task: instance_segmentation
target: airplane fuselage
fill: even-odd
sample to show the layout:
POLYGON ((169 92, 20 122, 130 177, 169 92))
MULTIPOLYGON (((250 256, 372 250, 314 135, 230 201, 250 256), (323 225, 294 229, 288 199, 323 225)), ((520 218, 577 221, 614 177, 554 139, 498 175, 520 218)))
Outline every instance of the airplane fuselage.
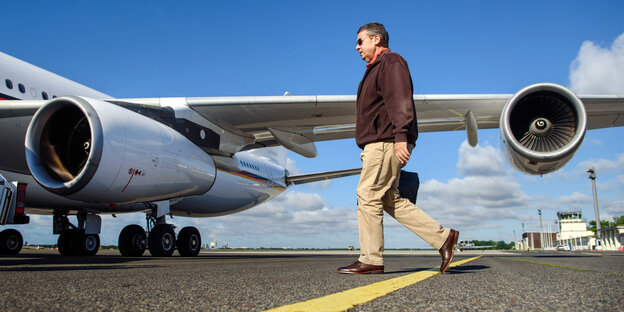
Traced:
MULTIPOLYGON (((0 116, 0 140, 4 145, 0 152, 0 172, 7 180, 28 183, 26 202, 28 213, 51 214, 57 209, 76 211, 82 210, 92 213, 118 213, 142 211, 147 209, 142 203, 91 203, 70 199, 49 192, 38 184, 29 172, 24 152, 24 143, 27 129, 34 113, 40 105, 28 100, 50 100, 61 96, 74 95, 84 96, 96 99, 111 99, 109 96, 0 52, 0 99, 9 101, 0 102, 0 105, 12 105, 12 116, 0 116)), ((227 168, 217 168, 214 182, 209 191, 201 195, 171 199, 171 213, 175 215, 203 217, 226 215, 250 208, 277 196, 287 188, 285 164, 281 164, 275 159, 270 158, 270 154, 260 150, 237 152, 230 157, 221 157, 221 163, 227 163, 227 168)), ((133 176, 129 172, 128 179, 133 176)))

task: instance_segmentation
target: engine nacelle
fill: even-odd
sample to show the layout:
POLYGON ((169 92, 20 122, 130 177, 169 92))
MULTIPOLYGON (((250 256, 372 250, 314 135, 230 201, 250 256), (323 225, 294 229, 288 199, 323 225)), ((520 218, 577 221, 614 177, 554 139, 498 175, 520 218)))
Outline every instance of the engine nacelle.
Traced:
POLYGON ((501 114, 500 125, 501 137, 508 161, 515 167, 524 172, 532 174, 543 174, 552 172, 561 168, 571 159, 582 143, 586 129, 586 112, 582 101, 572 92, 563 86, 547 83, 541 83, 526 87, 512 96, 505 106, 501 114))
POLYGON ((181 134, 164 124, 119 106, 99 100, 80 97, 60 97, 49 102, 37 111, 28 127, 25 144, 27 162, 31 173, 38 183, 50 192, 72 199, 88 202, 111 203, 127 203, 165 200, 170 198, 203 194, 212 187, 216 176, 216 169, 212 158, 181 134))

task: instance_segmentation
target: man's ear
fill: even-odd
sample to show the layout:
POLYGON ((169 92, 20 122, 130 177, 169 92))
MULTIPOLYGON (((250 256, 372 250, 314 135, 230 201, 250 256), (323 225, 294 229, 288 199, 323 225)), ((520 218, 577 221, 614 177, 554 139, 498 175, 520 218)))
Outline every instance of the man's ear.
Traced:
POLYGON ((380 36, 378 35, 376 35, 373 37, 374 43, 377 47, 380 44, 381 40, 380 36))

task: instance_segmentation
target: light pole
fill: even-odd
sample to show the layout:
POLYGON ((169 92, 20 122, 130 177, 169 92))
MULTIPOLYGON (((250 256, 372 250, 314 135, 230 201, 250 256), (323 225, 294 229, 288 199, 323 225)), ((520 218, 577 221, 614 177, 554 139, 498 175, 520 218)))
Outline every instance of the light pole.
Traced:
MULTIPOLYGON (((521 223, 522 227, 522 235, 526 234, 525 233, 524 223, 521 223)), ((528 234, 527 236, 527 242, 528 240, 528 234)), ((524 240, 523 242, 523 248, 524 246, 524 240)), ((528 244, 526 245, 528 246, 528 244)), ((526 248, 528 249, 528 247, 526 248)))
POLYGON ((595 182, 596 177, 595 172, 593 168, 590 168, 587 172, 589 173, 589 177, 592 181, 593 196, 594 202, 595 215, 596 223, 597 245, 598 246, 600 246, 601 228, 599 213, 597 194, 596 187, 596 180, 595 182))
POLYGON ((542 214, 541 209, 538 209, 538 213, 540 221, 540 246, 543 251, 544 249, 544 239, 542 223, 542 214))

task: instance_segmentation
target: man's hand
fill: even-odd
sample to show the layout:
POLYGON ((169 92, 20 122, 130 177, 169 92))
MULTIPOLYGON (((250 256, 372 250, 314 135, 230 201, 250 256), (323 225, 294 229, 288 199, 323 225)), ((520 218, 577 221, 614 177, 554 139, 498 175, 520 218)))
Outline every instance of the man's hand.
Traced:
POLYGON ((395 142, 394 144, 395 154, 398 160, 403 164, 407 163, 410 157, 410 152, 407 147, 407 142, 395 142))

